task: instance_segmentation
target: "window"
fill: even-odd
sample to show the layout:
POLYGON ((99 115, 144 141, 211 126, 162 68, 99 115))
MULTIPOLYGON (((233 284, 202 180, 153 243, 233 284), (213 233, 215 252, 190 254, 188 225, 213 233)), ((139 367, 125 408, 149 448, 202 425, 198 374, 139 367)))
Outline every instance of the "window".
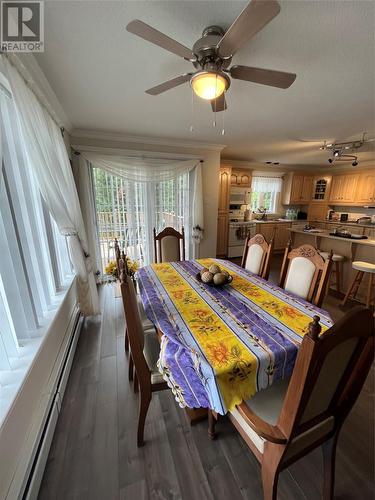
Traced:
POLYGON ((114 238, 118 239, 120 244, 131 258, 138 260, 141 265, 151 262, 153 258, 153 227, 157 232, 170 225, 181 232, 182 226, 189 235, 190 219, 190 191, 190 174, 186 173, 170 180, 151 183, 145 183, 129 181, 111 174, 99 168, 93 167, 93 177, 97 223, 101 258, 103 270, 109 260, 114 260, 114 238))
POLYGON ((51 217, 39 192, 38 185, 29 168, 22 137, 12 99, 3 95, 0 90, 1 110, 2 160, 0 168, 0 344, 0 422, 11 403, 41 341, 44 333, 62 297, 62 293, 72 279, 72 270, 65 238, 58 233, 55 222, 51 217))
POLYGON ((263 208, 269 213, 276 213, 278 208, 278 201, 282 186, 282 179, 279 177, 253 176, 252 181, 251 206, 251 210, 256 211, 263 208))

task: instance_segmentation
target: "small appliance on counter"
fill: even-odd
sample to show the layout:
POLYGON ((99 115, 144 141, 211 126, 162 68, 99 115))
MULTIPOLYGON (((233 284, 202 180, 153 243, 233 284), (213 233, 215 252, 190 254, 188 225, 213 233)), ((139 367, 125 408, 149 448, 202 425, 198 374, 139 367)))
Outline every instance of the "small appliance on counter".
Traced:
POLYGON ((297 213, 297 220, 307 220, 307 212, 299 211, 297 213))
POLYGON ((348 221, 349 215, 348 213, 342 213, 340 216, 340 222, 344 222, 348 221))
POLYGON ((358 224, 367 224, 372 223, 372 217, 368 216, 365 216, 358 218, 357 221, 358 224))

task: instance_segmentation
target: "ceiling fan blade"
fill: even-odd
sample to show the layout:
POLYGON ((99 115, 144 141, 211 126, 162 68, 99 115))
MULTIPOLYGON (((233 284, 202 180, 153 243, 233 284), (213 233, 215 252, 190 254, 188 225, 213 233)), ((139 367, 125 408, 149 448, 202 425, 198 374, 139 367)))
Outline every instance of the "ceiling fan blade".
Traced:
POLYGON ((188 60, 196 58, 190 49, 173 39, 152 27, 145 23, 139 20, 132 20, 126 27, 127 31, 140 37, 162 48, 188 60))
POLYGON ((187 73, 174 78, 160 84, 145 91, 149 94, 152 95, 157 95, 180 85, 189 81, 191 77, 192 73, 187 73))
POLYGON ((278 71, 259 68, 237 65, 230 69, 231 78, 243 80, 265 85, 286 89, 292 85, 296 78, 296 74, 278 71))
POLYGON ((257 33, 280 12, 280 4, 275 0, 251 0, 232 24, 218 43, 217 46, 219 53, 222 57, 231 57, 243 44, 257 33))
POLYGON ((215 112, 219 112, 223 111, 227 109, 226 99, 225 98, 225 93, 222 93, 220 96, 215 99, 212 99, 211 101, 212 111, 215 112))

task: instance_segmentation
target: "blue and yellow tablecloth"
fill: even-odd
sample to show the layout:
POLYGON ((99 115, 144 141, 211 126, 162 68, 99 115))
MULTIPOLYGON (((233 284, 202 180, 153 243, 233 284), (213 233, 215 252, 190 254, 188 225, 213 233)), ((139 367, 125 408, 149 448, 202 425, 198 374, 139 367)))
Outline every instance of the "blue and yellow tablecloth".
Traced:
POLYGON ((260 390, 266 388, 276 380, 290 377, 293 369, 298 348, 312 318, 317 313, 320 317, 323 331, 333 325, 329 315, 322 310, 228 261, 217 259, 201 259, 179 262, 155 264, 140 269, 137 274, 141 296, 147 316, 163 334, 159 364, 159 368, 181 406, 195 407, 208 407, 222 414, 260 390), (221 288, 205 285, 197 280, 196 275, 202 267, 207 267, 214 263, 227 270, 234 277, 231 284, 221 288))

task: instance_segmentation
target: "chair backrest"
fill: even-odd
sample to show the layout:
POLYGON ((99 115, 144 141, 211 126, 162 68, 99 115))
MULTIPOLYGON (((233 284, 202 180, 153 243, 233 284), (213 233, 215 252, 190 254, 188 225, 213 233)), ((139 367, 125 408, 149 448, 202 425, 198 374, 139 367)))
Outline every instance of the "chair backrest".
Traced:
POLYGON ((327 331, 320 335, 319 317, 315 317, 303 339, 277 424, 288 439, 290 446, 287 456, 301 452, 301 447, 313 443, 340 428, 358 397, 372 364, 374 356, 374 320, 370 310, 361 306, 353 309, 327 331))
POLYGON ((249 271, 262 277, 268 279, 273 248, 273 239, 268 243, 262 234, 257 234, 253 237, 251 239, 249 234, 247 237, 245 243, 241 266, 249 271))
POLYGON ((322 305, 332 263, 332 252, 326 262, 321 256, 316 248, 308 244, 301 245, 300 247, 291 250, 291 241, 285 249, 284 257, 280 277, 280 287, 297 295, 302 298, 319 306, 322 305))
POLYGON ((129 276, 127 270, 126 262, 121 258, 119 262, 119 267, 120 271, 119 275, 121 292, 129 341, 130 349, 137 374, 138 379, 140 384, 149 381, 150 374, 148 366, 143 354, 144 344, 144 334, 137 303, 136 293, 133 281, 129 276))
POLYGON ((185 260, 185 239, 184 228, 182 228, 182 232, 180 233, 172 227, 166 227, 157 235, 155 228, 153 229, 154 239, 154 244, 155 262, 158 263, 185 260))

